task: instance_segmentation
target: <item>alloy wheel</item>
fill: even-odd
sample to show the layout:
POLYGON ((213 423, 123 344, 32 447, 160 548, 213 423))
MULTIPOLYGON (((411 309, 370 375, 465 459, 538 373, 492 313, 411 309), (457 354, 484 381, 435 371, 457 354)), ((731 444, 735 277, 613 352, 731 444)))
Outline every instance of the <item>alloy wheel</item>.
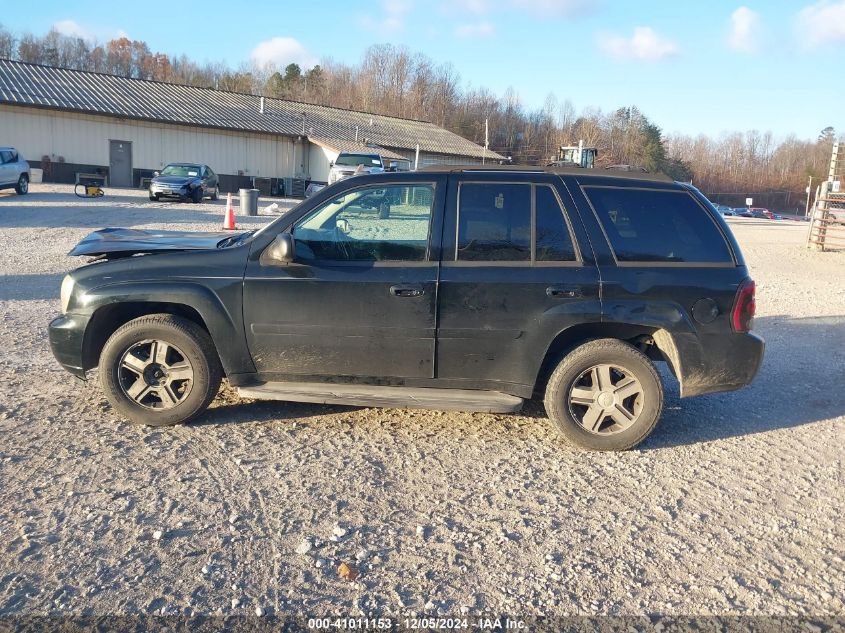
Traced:
POLYGON ((631 372, 620 366, 609 364, 599 364, 589 368, 580 374, 568 389, 568 404, 570 412, 578 424, 585 430, 593 434, 608 435, 624 431, 636 422, 642 412, 644 400, 644 391, 640 382, 631 372))
POLYGON ((118 370, 118 382, 125 395, 137 404, 148 409, 159 410, 171 409, 181 403, 190 393, 193 383, 194 372, 193 367, 183 352, 176 346, 161 340, 144 340, 129 347, 120 358, 118 370))

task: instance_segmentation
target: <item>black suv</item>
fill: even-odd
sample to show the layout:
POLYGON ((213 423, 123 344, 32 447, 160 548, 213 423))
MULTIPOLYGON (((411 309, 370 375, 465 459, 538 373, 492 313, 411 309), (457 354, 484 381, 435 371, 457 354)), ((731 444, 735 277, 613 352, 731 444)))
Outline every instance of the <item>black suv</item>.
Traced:
POLYGON ((201 413, 215 396, 223 375, 245 397, 309 402, 499 412, 517 411, 534 393, 543 398, 549 418, 572 443, 600 451, 632 448, 649 435, 662 413, 663 389, 654 361, 666 361, 685 396, 737 389, 752 381, 763 357, 764 341, 751 333, 755 290, 735 240, 720 215, 696 188, 656 176, 558 169, 472 167, 362 176, 330 186, 255 233, 191 233, 106 229, 87 236, 70 254, 95 256, 95 262, 72 271, 61 284, 62 315, 50 324, 50 343, 59 362, 78 377, 97 366, 107 398, 120 413, 137 422, 159 426, 184 422, 201 413))

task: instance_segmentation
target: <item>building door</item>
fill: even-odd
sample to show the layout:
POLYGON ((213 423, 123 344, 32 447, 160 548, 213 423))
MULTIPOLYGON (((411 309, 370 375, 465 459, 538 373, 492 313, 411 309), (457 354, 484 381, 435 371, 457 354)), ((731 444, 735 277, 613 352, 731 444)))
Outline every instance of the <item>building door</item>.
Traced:
POLYGON ((116 140, 110 140, 109 153, 109 185, 116 187, 132 187, 132 147, 131 142, 116 140))

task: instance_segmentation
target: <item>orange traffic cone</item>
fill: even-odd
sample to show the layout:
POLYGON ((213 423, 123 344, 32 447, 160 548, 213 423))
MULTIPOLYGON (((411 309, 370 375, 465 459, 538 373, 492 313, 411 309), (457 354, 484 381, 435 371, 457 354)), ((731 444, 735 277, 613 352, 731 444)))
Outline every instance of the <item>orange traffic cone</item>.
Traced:
POLYGON ((235 218, 232 195, 231 193, 227 193, 227 202, 225 215, 224 219, 223 230, 236 230, 235 218))

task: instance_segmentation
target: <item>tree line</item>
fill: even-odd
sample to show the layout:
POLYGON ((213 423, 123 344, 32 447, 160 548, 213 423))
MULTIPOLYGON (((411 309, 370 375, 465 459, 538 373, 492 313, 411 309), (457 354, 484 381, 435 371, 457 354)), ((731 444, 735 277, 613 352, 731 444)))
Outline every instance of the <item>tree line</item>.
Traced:
POLYGON ((453 64, 437 64, 425 55, 388 44, 370 46, 356 65, 327 60, 306 70, 294 63, 281 67, 243 63, 235 68, 221 62, 197 63, 184 55, 175 57, 152 51, 145 42, 121 36, 102 44, 53 30, 42 36, 13 33, 0 25, 0 57, 21 61, 122 76, 254 94, 429 121, 483 146, 487 121, 489 148, 519 164, 540 165, 555 160, 559 146, 579 143, 599 148, 598 166, 624 165, 664 172, 678 180, 691 181, 715 201, 739 207, 746 197, 755 197, 755 203, 789 211, 801 207, 810 176, 817 182, 827 175, 831 147, 837 135, 832 128, 823 129, 816 140, 802 140, 792 135, 778 141, 770 132, 751 131, 730 133, 714 138, 707 136, 667 135, 637 107, 623 107, 606 113, 594 107, 577 112, 570 100, 561 101, 551 93, 541 108, 526 109, 515 89, 510 88, 500 97, 484 87, 465 86, 453 64))

